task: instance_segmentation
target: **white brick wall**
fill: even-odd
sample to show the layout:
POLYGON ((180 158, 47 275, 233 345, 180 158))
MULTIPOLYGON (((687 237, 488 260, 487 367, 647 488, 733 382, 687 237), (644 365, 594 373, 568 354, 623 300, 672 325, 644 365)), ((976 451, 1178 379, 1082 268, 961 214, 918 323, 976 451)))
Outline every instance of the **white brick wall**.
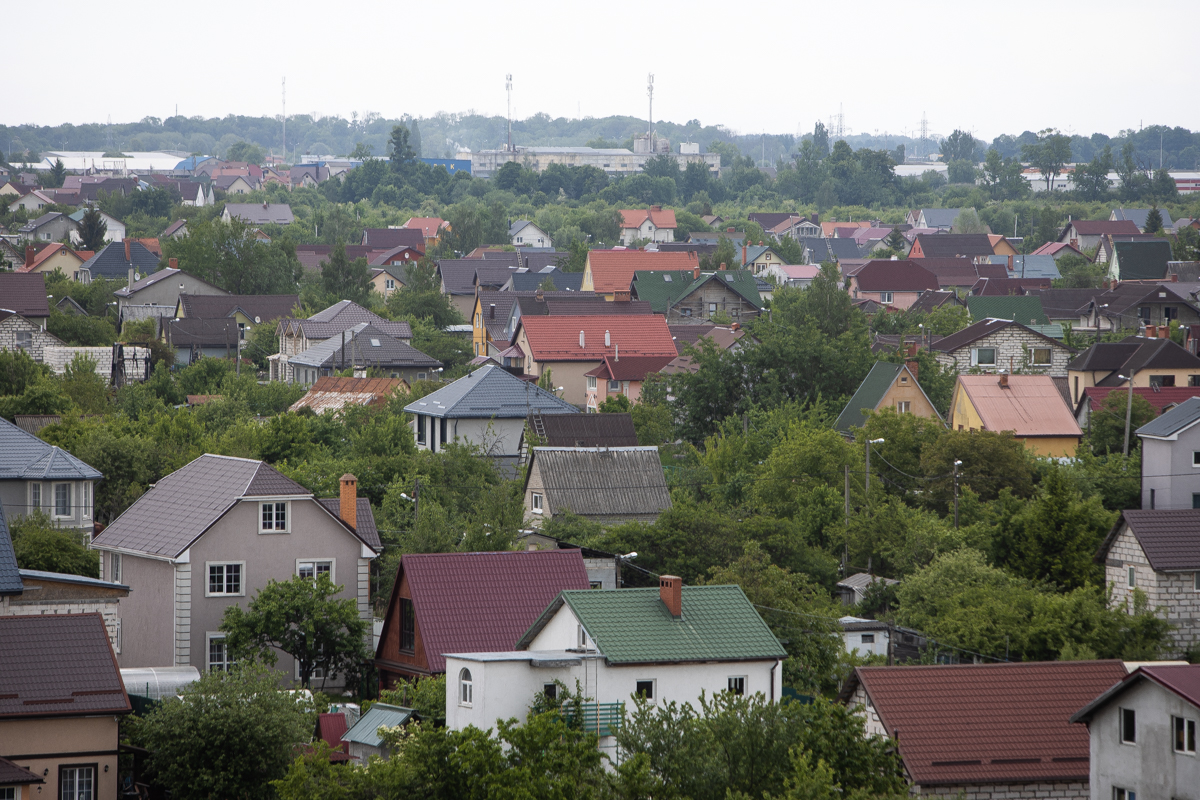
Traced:
POLYGON ((1053 798, 1053 800, 1089 800, 1089 782, 1056 782, 1013 784, 968 784, 947 786, 925 787, 913 786, 912 793, 919 796, 954 798, 964 800, 1037 800, 1041 798, 1053 798))
POLYGON ((117 627, 119 623, 118 608, 118 599, 67 600, 55 601, 44 601, 24 600, 17 598, 0 598, 0 616, 19 616, 100 613, 103 617, 110 641, 113 647, 117 650, 117 627))
MULTIPOLYGON (((73 347, 60 344, 44 347, 44 361, 56 375, 61 375, 77 354, 87 355, 96 361, 96 373, 111 383, 112 359, 112 346, 96 347, 73 347)), ((127 371, 134 369, 133 360, 136 359, 140 369, 149 353, 148 348, 125 346, 124 351, 127 371)))
POLYGON ((966 375, 971 369, 971 350, 978 348, 993 348, 997 350, 995 367, 988 367, 989 370, 1010 369, 1010 362, 1014 371, 1021 371, 1028 374, 1047 374, 1053 377, 1066 377, 1068 363, 1075 355, 1063 345, 1049 342, 1046 338, 1024 328, 1010 326, 983 337, 976 341, 951 352, 934 351, 935 358, 944 367, 951 367, 966 375), (1026 364, 1027 348, 1046 348, 1051 348, 1051 364, 1047 366, 1037 366, 1026 364))
POLYGON ((1174 573, 1154 572, 1144 552, 1128 527, 1124 526, 1108 552, 1105 568, 1106 583, 1111 592, 1113 607, 1133 609, 1132 590, 1128 583, 1128 572, 1131 565, 1135 570, 1136 587, 1145 594, 1151 607, 1161 608, 1160 615, 1173 625, 1172 637, 1179 650, 1183 651, 1200 642, 1200 592, 1194 591, 1194 572, 1174 573))
POLYGON ((37 362, 43 362, 45 349, 49 346, 60 346, 64 345, 59 339, 23 317, 14 314, 0 322, 0 350, 17 350, 17 332, 32 334, 32 341, 29 347, 24 349, 37 362))

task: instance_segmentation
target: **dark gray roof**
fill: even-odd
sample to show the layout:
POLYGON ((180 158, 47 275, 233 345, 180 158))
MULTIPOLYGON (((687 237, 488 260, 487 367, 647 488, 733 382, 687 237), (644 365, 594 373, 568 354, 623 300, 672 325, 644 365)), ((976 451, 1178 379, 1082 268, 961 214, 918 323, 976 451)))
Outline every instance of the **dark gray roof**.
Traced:
POLYGON ((955 208, 953 209, 922 209, 921 212, 924 216, 927 227, 936 228, 944 227, 948 228, 953 226, 954 222, 963 209, 955 208))
POLYGON ((168 344, 174 347, 228 347, 232 350, 239 341, 239 332, 236 320, 232 318, 210 319, 164 319, 163 322, 168 344))
MULTIPOLYGON (((603 414, 564 414, 543 416, 540 423, 545 434, 545 441, 538 443, 550 447, 629 447, 638 445, 637 437, 630 413, 607 413, 603 414)), ((532 414, 527 421, 532 431, 534 423, 532 414)))
POLYGON ((566 448, 534 447, 532 451, 529 474, 537 469, 541 478, 547 508, 552 514, 567 510, 578 515, 616 517, 658 514, 671 508, 671 501, 657 447, 589 448, 566 448))
POLYGON ((311 496, 308 490, 283 476, 264 462, 209 454, 205 454, 163 478, 95 538, 94 545, 100 548, 115 548, 171 558, 177 557, 237 502, 238 498, 249 494, 311 496), (259 471, 265 471, 262 481, 256 482, 259 471))
POLYGON ((272 223, 283 225, 290 225, 295 219, 289 204, 275 204, 256 203, 242 204, 226 203, 225 210, 231 217, 237 217, 248 223, 257 225, 272 223))
POLYGON ((23 593, 23 585, 2 503, 0 505, 0 596, 23 593))
POLYGON ((459 418, 525 418, 532 410, 544 414, 562 414, 579 413, 578 409, 550 392, 511 374, 498 365, 487 365, 443 388, 404 407, 406 412, 436 417, 459 418))
POLYGON ((97 480, 103 477, 101 473, 61 448, 51 445, 4 419, 0 418, 0 480, 32 480, 36 479, 97 480))
MULTIPOLYGON (((1121 371, 1125 374, 1124 370, 1141 370, 1149 368, 1174 369, 1200 369, 1200 358, 1169 339, 1153 339, 1131 336, 1119 342, 1098 342, 1067 364, 1067 369, 1075 371, 1121 371)), ((1120 385, 1118 383, 1102 385, 1120 385)))
POLYGON ((120 297, 128 297, 146 288, 156 285, 164 280, 181 275, 185 275, 192 279, 216 288, 223 295, 228 293, 197 277, 181 270, 168 267, 157 271, 143 277, 130 286, 125 286, 113 293, 120 297))
POLYGON ((1182 431, 1200 422, 1200 397, 1191 397, 1136 430, 1137 435, 1158 438, 1172 437, 1182 431))
POLYGON ((158 270, 160 258, 136 240, 129 240, 130 260, 125 259, 125 250, 126 242, 111 242, 81 266, 90 271, 92 279, 105 278, 119 280, 126 280, 131 267, 140 275, 147 275, 158 270))
POLYGON ((446 293, 453 295, 475 294, 475 279, 476 271, 480 266, 482 259, 440 259, 437 264, 446 293))
POLYGON ((1126 523, 1141 547, 1153 569, 1160 572, 1200 570, 1200 510, 1194 509, 1174 510, 1142 510, 1125 510, 1096 554, 1096 560, 1102 563, 1107 557, 1109 550, 1121 531, 1126 523))
POLYGON ((409 323, 386 320, 367 309, 349 300, 343 300, 303 320, 288 321, 300 326, 308 339, 313 340, 329 339, 358 324, 368 323, 389 335, 402 339, 411 340, 412 332, 409 323))
POLYGON ((178 296, 184 318, 196 318, 213 319, 232 316, 238 309, 251 320, 258 318, 265 322, 271 321, 288 316, 293 308, 300 303, 298 294, 247 295, 199 295, 183 293, 178 296))
MULTIPOLYGON (((355 532, 370 546, 377 551, 381 551, 382 547, 369 499, 360 497, 356 501, 356 523, 355 532)), ((319 498, 318 502, 332 515, 340 518, 340 498, 319 498)))
POLYGON ((939 339, 933 343, 931 349, 943 352, 951 352, 974 342, 984 337, 1000 331, 1011 326, 1024 329, 1059 347, 1065 347, 1062 343, 1054 340, 1025 325, 1009 320, 985 318, 957 332, 939 339))
MULTIPOLYGON (((1134 222, 1138 228, 1144 230, 1148 216, 1150 212, 1150 208, 1118 208, 1112 210, 1111 216, 1116 220, 1129 220, 1134 222)), ((1164 229, 1166 229, 1174 227, 1174 223, 1168 211, 1160 208, 1164 229)))
POLYGON ((510 278, 512 291, 536 291, 546 278, 550 278, 554 283, 556 291, 567 291, 580 292, 582 283, 583 273, 577 272, 569 273, 556 268, 549 271, 543 271, 513 272, 510 278))
POLYGON ((441 362, 425 354, 398 338, 389 335, 372 324, 362 323, 348 329, 344 346, 340 336, 327 339, 290 358, 292 364, 322 368, 350 364, 357 366, 388 368, 436 368, 442 366, 441 362))

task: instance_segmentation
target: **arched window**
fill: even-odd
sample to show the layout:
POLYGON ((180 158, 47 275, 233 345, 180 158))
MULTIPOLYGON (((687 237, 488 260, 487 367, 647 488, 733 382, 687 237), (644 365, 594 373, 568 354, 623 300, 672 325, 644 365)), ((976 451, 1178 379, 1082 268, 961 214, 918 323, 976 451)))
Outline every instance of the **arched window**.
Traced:
POLYGON ((471 705, 473 700, 473 685, 471 672, 465 668, 460 671, 459 682, 460 680, 460 705, 471 705))

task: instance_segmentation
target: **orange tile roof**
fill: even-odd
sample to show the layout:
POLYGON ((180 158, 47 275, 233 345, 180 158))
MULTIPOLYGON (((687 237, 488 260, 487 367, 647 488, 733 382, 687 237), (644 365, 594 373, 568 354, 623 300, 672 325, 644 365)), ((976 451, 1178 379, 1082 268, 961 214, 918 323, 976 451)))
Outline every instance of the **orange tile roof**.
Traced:
POLYGON ((61 252, 66 253, 80 259, 81 265, 85 260, 79 253, 68 248, 64 245, 60 243, 54 243, 39 249, 35 254, 31 264, 17 268, 16 272, 30 272, 34 271, 43 263, 48 259, 61 252))
POLYGON ((417 229, 422 230, 424 236, 428 239, 435 238, 443 226, 448 227, 446 221, 440 218, 434 217, 429 218, 413 217, 408 220, 403 226, 404 228, 417 229))
POLYGON ((635 271, 642 270, 673 271, 693 270, 699 266, 698 257, 695 252, 659 252, 636 250, 591 250, 587 258, 591 268, 594 292, 605 293, 630 290, 635 271))
POLYGON ((652 207, 647 209, 620 210, 623 219, 621 228, 639 228, 648 217, 656 228, 666 228, 673 229, 678 227, 674 210, 668 209, 664 210, 659 207, 652 207))
POLYGON ((669 330, 663 317, 657 315, 601 316, 530 316, 521 316, 519 328, 524 329, 533 361, 601 361, 607 356, 615 358, 619 355, 638 356, 670 356, 668 361, 676 356, 676 349, 669 330), (580 346, 581 331, 584 345, 580 346), (605 345, 607 333, 609 344, 605 345))
POLYGON ((987 431, 1013 431, 1016 437, 1080 437, 1083 433, 1050 376, 1044 375, 1008 375, 1008 387, 1001 386, 1001 375, 966 375, 959 377, 959 390, 964 391, 979 415, 987 431))
POLYGON ((161 246, 158 238, 133 238, 132 240, 140 243, 148 250, 158 256, 162 257, 161 246))
POLYGON ((872 227, 871 221, 859 221, 857 222, 820 222, 823 234, 827 238, 833 238, 837 228, 867 228, 872 227))

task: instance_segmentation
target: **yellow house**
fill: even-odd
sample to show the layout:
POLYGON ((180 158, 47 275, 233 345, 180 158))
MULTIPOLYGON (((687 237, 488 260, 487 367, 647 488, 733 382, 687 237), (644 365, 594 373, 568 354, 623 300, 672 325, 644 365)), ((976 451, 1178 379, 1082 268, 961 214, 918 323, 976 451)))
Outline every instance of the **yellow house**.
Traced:
POLYGON ((1036 455, 1051 457, 1074 457, 1083 433, 1050 375, 1032 375, 985 374, 958 376, 951 402, 950 421, 953 430, 1010 432, 1036 455))
POLYGON ((395 291, 402 288, 406 285, 406 279, 403 267, 383 266, 372 268, 369 283, 372 289, 386 299, 395 291))
POLYGON ((995 255, 1004 256, 1015 256, 1020 255, 1005 236, 998 234, 988 234, 989 240, 993 248, 995 255))
POLYGON ((1111 387, 1126 387, 1128 377, 1132 375, 1134 388, 1200 386, 1200 358, 1169 339, 1156 337, 1158 326, 1147 326, 1147 336, 1129 336, 1119 342, 1097 342, 1067 364, 1068 380, 1073 403, 1077 406, 1086 389, 1094 386, 1111 387))
POLYGON ((835 428, 848 435, 852 427, 861 427, 866 419, 865 413, 890 408, 899 413, 908 413, 942 422, 941 416, 917 381, 917 362, 909 362, 903 365, 884 362, 876 362, 835 423, 835 428))
POLYGON ((69 248, 59 242, 44 247, 35 253, 31 262, 17 269, 21 272, 50 274, 59 269, 66 278, 77 279, 77 274, 85 259, 69 248))

